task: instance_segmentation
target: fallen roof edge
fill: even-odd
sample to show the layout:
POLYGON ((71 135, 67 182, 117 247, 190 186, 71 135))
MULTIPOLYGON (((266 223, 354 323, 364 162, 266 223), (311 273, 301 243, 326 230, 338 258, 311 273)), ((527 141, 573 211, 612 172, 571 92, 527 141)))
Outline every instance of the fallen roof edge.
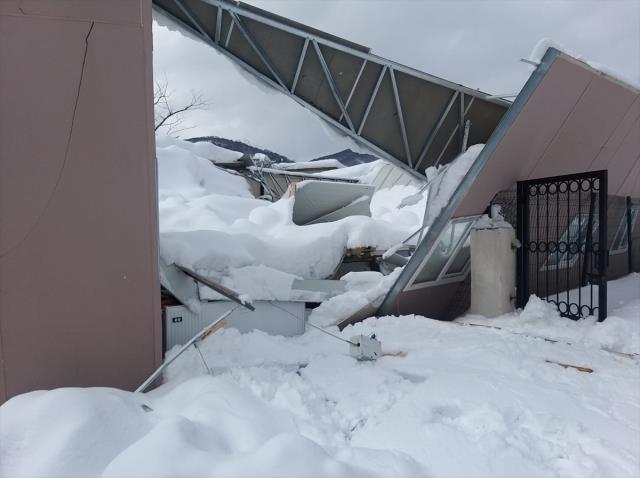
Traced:
POLYGON ((551 66, 562 52, 554 48, 549 48, 539 64, 529 78, 511 106, 504 115, 491 135, 485 146, 456 189, 448 203, 440 212, 425 235, 399 276, 385 297, 377 311, 376 315, 389 315, 394 313, 394 304, 398 297, 402 293, 422 264, 424 259, 435 245, 437 240, 461 202, 503 138, 539 85, 551 66))

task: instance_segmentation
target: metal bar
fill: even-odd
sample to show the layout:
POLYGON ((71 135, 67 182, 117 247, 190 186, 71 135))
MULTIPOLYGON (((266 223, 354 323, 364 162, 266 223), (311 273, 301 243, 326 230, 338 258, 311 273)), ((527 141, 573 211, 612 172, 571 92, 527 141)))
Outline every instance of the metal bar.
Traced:
POLYGON ((161 364, 135 391, 135 393, 143 393, 161 374, 164 370, 187 350, 192 345, 208 336, 218 324, 222 323, 227 317, 237 309, 241 305, 235 305, 235 306, 220 316, 210 324, 205 327, 195 335, 186 343, 181 347, 175 355, 161 364))
POLYGON ((400 101, 394 70, 391 67, 390 71, 390 75, 394 97, 395 104, 401 131, 404 146, 405 154, 409 167, 413 168, 411 154, 409 146, 408 141, 405 124, 402 107, 400 101))
MULTIPOLYGON (((367 59, 364 59, 360 69, 354 81, 354 83, 352 87, 345 103, 345 107, 348 108, 349 105, 356 88, 358 84, 365 67, 367 63, 367 59)), ((340 121, 343 119, 343 115, 341 115, 338 121, 340 121)))
POLYGON ((255 309, 252 304, 244 299, 236 292, 222 285, 217 283, 210 279, 201 275, 189 268, 176 264, 173 265, 197 282, 202 284, 208 287, 229 299, 241 305, 249 310, 254 311, 255 309))
MULTIPOLYGON (((587 284, 587 280, 591 273, 592 264, 591 255, 593 253, 592 249, 593 237, 592 238, 593 219, 595 207, 595 200, 596 194, 591 191, 590 197, 589 212, 585 241, 585 256, 583 259, 583 271, 580 284, 582 288, 587 284)), ((589 304, 592 308, 593 303, 589 304)))
POLYGON ((449 101, 442 112, 437 123, 432 129, 422 150, 414 167, 415 171, 419 168, 434 140, 437 134, 441 127, 454 104, 457 98, 461 92, 455 91, 452 95, 449 101))
POLYGON ((463 152, 467 150, 467 146, 469 134, 470 130, 471 122, 470 120, 466 120, 465 125, 462 144, 462 149, 461 151, 463 152))
MULTIPOLYGON (((578 284, 578 299, 579 313, 582 314, 582 285, 580 281, 578 284)), ((578 272, 579 280, 581 281, 583 272, 582 267, 583 269, 584 258, 579 255, 578 258, 578 272)), ((582 227, 581 223, 578 232, 578 240, 579 254, 582 254, 584 256, 582 244, 582 227)), ((582 217, 582 207, 581 198, 582 188, 578 187, 578 217, 582 217)))
POLYGON ((559 251, 559 245, 561 237, 560 234, 560 188, 560 183, 558 183, 558 194, 556 204, 556 235, 558 243, 558 247, 556 249, 555 285, 556 295, 556 307, 559 307, 559 279, 560 261, 561 257, 559 251))
POLYGON ((566 207, 568 224, 567 231, 567 246, 565 270, 566 290, 566 316, 571 318, 570 311, 570 303, 571 305, 570 296, 570 272, 572 261, 572 257, 570 245, 571 245, 571 231, 570 229, 572 221, 570 210, 571 186, 571 182, 569 179, 567 182, 567 209, 566 207))
POLYGON ((325 76, 335 100, 339 107, 350 129, 355 132, 355 128, 347 111, 343 101, 340 95, 336 84, 323 55, 317 42, 314 39, 312 42, 325 76))
POLYGON ((517 184, 517 204, 516 236, 521 246, 517 250, 517 261, 516 308, 522 308, 526 305, 528 298, 528 187, 526 181, 519 181, 517 184))
POLYGON ((222 9, 219 7, 217 7, 216 29, 215 38, 215 43, 219 45, 220 41, 222 24, 222 9))
POLYGON ((276 68, 272 63, 266 52, 262 48, 255 39, 251 33, 242 22, 240 18, 236 13, 231 13, 232 19, 252 48, 259 57, 262 62, 269 71, 275 80, 281 87, 287 89, 279 74, 276 68))
POLYGON ((309 38, 306 38, 303 45, 299 58, 296 70, 290 91, 293 94, 297 85, 297 84, 306 53, 308 46, 309 42, 309 38))
POLYGON ((363 129, 377 94, 387 69, 387 66, 383 66, 378 78, 377 81, 366 108, 365 112, 358 129, 357 134, 360 135, 363 129))
MULTIPOLYGON (((546 198, 545 213, 546 222, 545 227, 545 241, 546 247, 547 257, 545 262, 548 262, 550 256, 549 251, 549 195, 549 184, 547 184, 546 189, 545 200, 546 198)), ((549 301, 548 300, 549 294, 549 267, 544 267, 545 271, 545 300, 549 301)), ((538 269, 538 275, 540 272, 538 269)))
MULTIPOLYGON (((457 125, 456 125, 453 130, 448 139, 444 147, 434 164, 434 166, 438 165, 442 157, 446 151, 450 143, 458 130, 459 126, 457 125)), ((469 110, 475 98, 471 98, 471 99, 468 105, 465 109, 465 115, 469 110)))
POLYGON ((626 200, 626 215, 627 237, 627 252, 628 272, 630 275, 633 271, 632 248, 632 210, 631 197, 627 195, 626 200))
MULTIPOLYGON (((224 48, 227 49, 229 44, 234 27, 235 23, 232 21, 231 20, 229 28, 225 41, 224 48)), ((234 58, 236 57, 231 55, 233 59, 234 58)))
MULTIPOLYGON (((473 221, 470 227, 468 224, 467 227, 461 239, 451 253, 445 264, 440 271, 435 281, 441 281, 447 273, 449 268, 451 264, 455 259, 458 253, 464 246, 464 244, 469 236, 473 223, 473 221)), ((452 228, 454 224, 452 221, 452 228)))
POLYGON ((190 10, 184 5, 181 0, 174 0, 174 3, 193 24, 201 34, 204 38, 210 45, 214 45, 214 42, 211 38, 209 34, 205 31, 200 23, 194 16, 190 10))
POLYGON ((500 105, 508 108, 511 103, 483 92, 469 88, 415 69, 372 54, 368 51, 357 49, 332 40, 304 29, 298 28, 290 24, 281 22, 274 18, 244 8, 240 5, 224 0, 201 0, 206 3, 219 7, 231 13, 235 13, 263 24, 301 37, 306 37, 319 43, 362 59, 366 59, 381 66, 385 66, 410 75, 453 90, 463 92, 468 95, 480 98, 492 103, 500 105))
POLYGON ((607 169, 599 172, 599 259, 599 265, 598 312, 598 321, 601 322, 605 320, 607 316, 607 273, 609 257, 607 241, 608 183, 608 178, 607 169))
POLYGON ((465 96, 462 92, 460 96, 458 125, 459 139, 459 149, 460 153, 464 151, 463 146, 464 124, 465 111, 464 110, 464 102, 465 96))

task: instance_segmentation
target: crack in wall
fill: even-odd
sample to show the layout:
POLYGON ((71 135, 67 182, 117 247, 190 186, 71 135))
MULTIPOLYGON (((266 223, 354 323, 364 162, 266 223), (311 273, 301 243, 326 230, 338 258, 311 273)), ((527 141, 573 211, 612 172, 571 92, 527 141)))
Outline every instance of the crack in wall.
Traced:
POLYGON ((17 248, 28 239, 31 234, 38 226, 48 209, 50 204, 55 196, 63 176, 68 160, 74 129, 79 100, 83 82, 90 38, 95 22, 92 21, 84 40, 85 44, 81 68, 72 115, 71 123, 65 147, 65 152, 63 161, 59 171, 51 193, 44 205, 40 213, 32 226, 20 240, 14 245, 9 247, 7 250, 0 252, 0 258, 5 256, 17 248))

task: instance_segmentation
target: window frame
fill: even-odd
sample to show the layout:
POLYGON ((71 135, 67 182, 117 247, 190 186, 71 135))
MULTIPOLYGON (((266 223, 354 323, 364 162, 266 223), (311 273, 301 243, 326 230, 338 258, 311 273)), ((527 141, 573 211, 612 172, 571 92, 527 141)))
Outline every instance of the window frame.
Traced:
POLYGON ((458 272, 449 274, 449 269, 460 251, 469 238, 474 225, 476 221, 482 215, 474 215, 472 216, 463 216, 451 219, 443 229, 436 241, 434 246, 428 255, 423 260, 418 268, 411 278, 409 284, 405 289, 407 291, 417 290, 425 288, 443 285, 451 283, 460 282, 466 279, 470 271, 470 256, 466 261, 464 267, 458 272), (450 226, 457 222, 469 222, 468 226, 458 241, 435 279, 423 282, 416 282, 420 273, 424 268, 435 252, 438 245, 446 234, 450 232, 450 226))
POLYGON ((624 253, 628 251, 628 234, 632 235, 638 216, 640 216, 640 204, 631 204, 631 226, 630 231, 627 232, 627 238, 624 242, 624 244, 619 244, 617 249, 613 249, 617 241, 622 239, 626 230, 627 222, 627 209, 625 205, 624 213, 619 223, 609 249, 609 254, 612 255, 624 253))

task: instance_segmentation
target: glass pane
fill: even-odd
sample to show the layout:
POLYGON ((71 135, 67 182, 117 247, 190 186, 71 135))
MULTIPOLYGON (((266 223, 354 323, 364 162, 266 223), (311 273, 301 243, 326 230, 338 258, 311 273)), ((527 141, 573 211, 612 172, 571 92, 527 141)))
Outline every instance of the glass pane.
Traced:
POLYGON ((436 280, 451 255, 475 218, 466 218, 450 222, 442 235, 433 252, 419 273, 415 281, 417 283, 427 282, 436 280))
POLYGON ((456 255, 446 273, 445 277, 449 277, 463 272, 470 258, 470 237, 468 234, 464 243, 456 255))

